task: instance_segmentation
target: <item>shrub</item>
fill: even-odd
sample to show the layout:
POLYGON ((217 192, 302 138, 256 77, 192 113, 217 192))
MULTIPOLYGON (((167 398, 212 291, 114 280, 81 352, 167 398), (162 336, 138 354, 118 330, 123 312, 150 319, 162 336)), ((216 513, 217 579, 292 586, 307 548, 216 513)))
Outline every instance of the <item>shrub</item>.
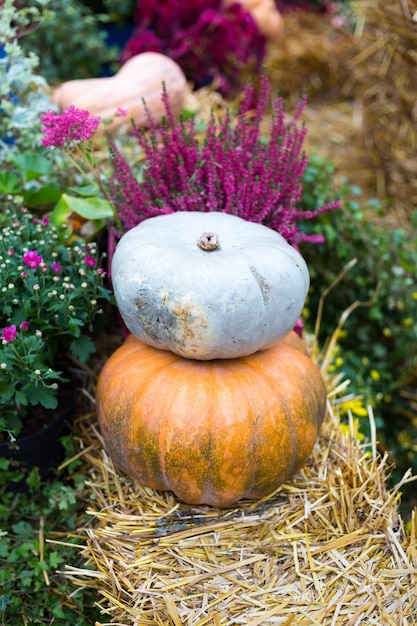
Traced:
MULTIPOLYGON (((417 283, 416 278, 417 256, 417 239, 415 227, 381 226, 384 208, 379 201, 362 199, 362 190, 345 179, 337 190, 333 184, 336 169, 333 164, 316 156, 311 158, 304 174, 301 205, 304 210, 311 210, 336 196, 342 201, 339 211, 322 214, 313 222, 301 224, 300 228, 306 233, 323 236, 326 241, 315 246, 302 246, 302 252, 309 266, 312 284, 308 301, 307 326, 313 329, 320 298, 323 292, 336 278, 346 264, 356 258, 356 263, 325 299, 319 339, 322 343, 332 334, 343 311, 356 301, 371 301, 370 306, 359 306, 346 320, 340 342, 342 362, 338 360, 341 368, 357 390, 364 395, 364 401, 374 406, 381 447, 391 451, 401 473, 410 466, 417 470, 416 439, 417 416, 408 403, 403 390, 411 384, 417 368, 417 283)), ((368 435, 368 424, 363 422, 362 429, 368 435)))

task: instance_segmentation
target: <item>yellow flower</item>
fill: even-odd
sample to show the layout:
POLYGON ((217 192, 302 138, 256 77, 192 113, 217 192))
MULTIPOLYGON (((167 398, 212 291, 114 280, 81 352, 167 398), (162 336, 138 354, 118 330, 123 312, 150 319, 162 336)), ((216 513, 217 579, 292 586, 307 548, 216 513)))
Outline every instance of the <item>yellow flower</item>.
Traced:
POLYGON ((373 380, 375 381, 379 381, 380 379, 380 375, 378 371, 374 369, 373 368, 370 372, 370 374, 373 380))
POLYGON ((346 437, 350 437, 352 436, 357 439, 362 440, 366 437, 364 434, 360 432, 359 425, 359 420, 356 418, 354 418, 349 425, 341 423, 339 426, 340 432, 346 437))
POLYGON ((353 414, 359 417, 364 417, 368 415, 368 411, 363 405, 361 398, 354 398, 341 403, 341 410, 346 413, 349 411, 353 414))

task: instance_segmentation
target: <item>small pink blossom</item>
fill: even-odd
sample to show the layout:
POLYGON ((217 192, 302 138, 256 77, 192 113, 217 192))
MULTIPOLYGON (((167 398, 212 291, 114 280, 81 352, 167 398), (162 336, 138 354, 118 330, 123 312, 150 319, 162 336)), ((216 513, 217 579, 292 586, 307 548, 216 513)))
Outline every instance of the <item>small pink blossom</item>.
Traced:
POLYGON ((100 116, 92 116, 87 110, 77 109, 72 105, 59 114, 49 110, 39 116, 42 123, 41 129, 44 134, 42 141, 43 146, 52 147, 50 146, 59 147, 71 142, 81 142, 90 139, 95 132, 100 122, 100 116))
POLYGON ((122 117, 126 116, 127 114, 127 109, 124 107, 118 107, 117 110, 117 114, 122 117))
POLYGON ((86 265, 89 267, 94 267, 96 266, 96 262, 95 258, 90 255, 86 254, 85 259, 86 265))
POLYGON ((12 326, 2 328, 2 332, 1 339, 6 342, 9 343, 13 341, 16 337, 17 336, 16 325, 10 325, 12 326))
POLYGON ((41 264, 43 260, 42 256, 39 255, 37 250, 32 251, 28 250, 23 255, 22 259, 26 266, 31 269, 35 269, 41 264))
POLYGON ((50 222, 49 218, 47 217, 49 216, 43 216, 41 222, 42 225, 44 226, 48 226, 50 222))
POLYGON ((51 267, 52 271, 56 274, 60 274, 62 272, 62 268, 60 262, 58 261, 54 261, 51 265, 51 267))
POLYGON ((13 256, 15 253, 13 249, 9 249, 7 252, 7 253, 9 256, 13 256))
POLYGON ((29 326, 29 322, 27 321, 25 321, 21 323, 19 328, 21 329, 19 330, 25 331, 27 330, 29 326))

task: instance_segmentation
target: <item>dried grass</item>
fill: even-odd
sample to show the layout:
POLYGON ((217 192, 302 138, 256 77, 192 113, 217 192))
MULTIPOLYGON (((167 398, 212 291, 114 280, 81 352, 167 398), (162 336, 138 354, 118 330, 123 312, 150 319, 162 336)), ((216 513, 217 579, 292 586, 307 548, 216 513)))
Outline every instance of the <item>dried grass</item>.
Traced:
POLYGON ((357 0, 350 3, 355 19, 355 30, 351 35, 334 29, 328 16, 296 12, 285 15, 285 35, 282 41, 270 46, 267 61, 267 70, 277 90, 291 102, 298 99, 305 90, 309 97, 309 105, 304 116, 308 130, 307 143, 310 148, 317 148, 319 153, 339 166, 341 174, 362 187, 366 196, 390 200, 393 207, 393 217, 400 223, 409 224, 417 201, 417 162, 415 158, 417 141, 417 0, 357 0))
POLYGON ((104 450, 94 417, 90 415, 79 421, 80 451, 89 472, 86 488, 90 495, 91 525, 78 531, 82 567, 68 565, 63 573, 78 587, 91 586, 97 590, 97 602, 102 612, 102 624, 198 626, 256 625, 261 624, 340 626, 367 624, 399 626, 417 624, 417 519, 413 516, 408 531, 398 511, 402 485, 413 479, 408 472, 394 489, 387 489, 388 459, 378 455, 373 414, 368 408, 373 437, 369 443, 363 442, 357 430, 357 424, 350 414, 347 426, 339 417, 349 403, 348 384, 326 374, 329 392, 328 413, 321 434, 308 463, 293 480, 262 501, 243 501, 227 509, 184 505, 172 495, 142 488, 116 469, 104 450))

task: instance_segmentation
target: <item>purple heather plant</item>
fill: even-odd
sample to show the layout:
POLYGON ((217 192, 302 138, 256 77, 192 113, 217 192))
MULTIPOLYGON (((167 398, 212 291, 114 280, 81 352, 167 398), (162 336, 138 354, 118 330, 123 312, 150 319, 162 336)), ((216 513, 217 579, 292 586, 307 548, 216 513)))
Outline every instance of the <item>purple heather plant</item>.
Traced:
POLYGON ((299 241, 322 242, 320 236, 304 234, 297 229, 297 222, 312 219, 339 206, 338 201, 327 204, 314 211, 303 211, 298 207, 302 192, 302 177, 308 160, 302 148, 306 132, 305 126, 299 124, 306 102, 305 98, 300 101, 292 118, 288 122, 281 97, 270 98, 270 83, 264 74, 258 95, 252 85, 247 85, 236 118, 227 112, 223 118, 216 118, 212 113, 202 140, 194 118, 177 120, 172 113, 168 93, 163 94, 166 116, 163 125, 157 126, 148 111, 149 129, 135 129, 135 134, 145 156, 145 163, 142 182, 138 181, 134 172, 114 143, 110 143, 113 154, 114 176, 108 179, 111 198, 125 231, 130 229, 146 218, 177 211, 218 211, 233 214, 249 221, 261 223, 275 230, 295 245, 299 241), (269 133, 265 139, 263 130, 269 105, 271 103, 269 133))
POLYGON ((217 89, 226 95, 240 85, 242 69, 252 64, 255 71, 259 71, 265 55, 266 39, 260 32, 251 14, 238 3, 224 8, 221 0, 138 0, 134 19, 136 27, 121 56, 122 63, 135 55, 148 51, 158 52, 167 55, 179 64, 190 82, 199 87, 215 79, 217 89))

